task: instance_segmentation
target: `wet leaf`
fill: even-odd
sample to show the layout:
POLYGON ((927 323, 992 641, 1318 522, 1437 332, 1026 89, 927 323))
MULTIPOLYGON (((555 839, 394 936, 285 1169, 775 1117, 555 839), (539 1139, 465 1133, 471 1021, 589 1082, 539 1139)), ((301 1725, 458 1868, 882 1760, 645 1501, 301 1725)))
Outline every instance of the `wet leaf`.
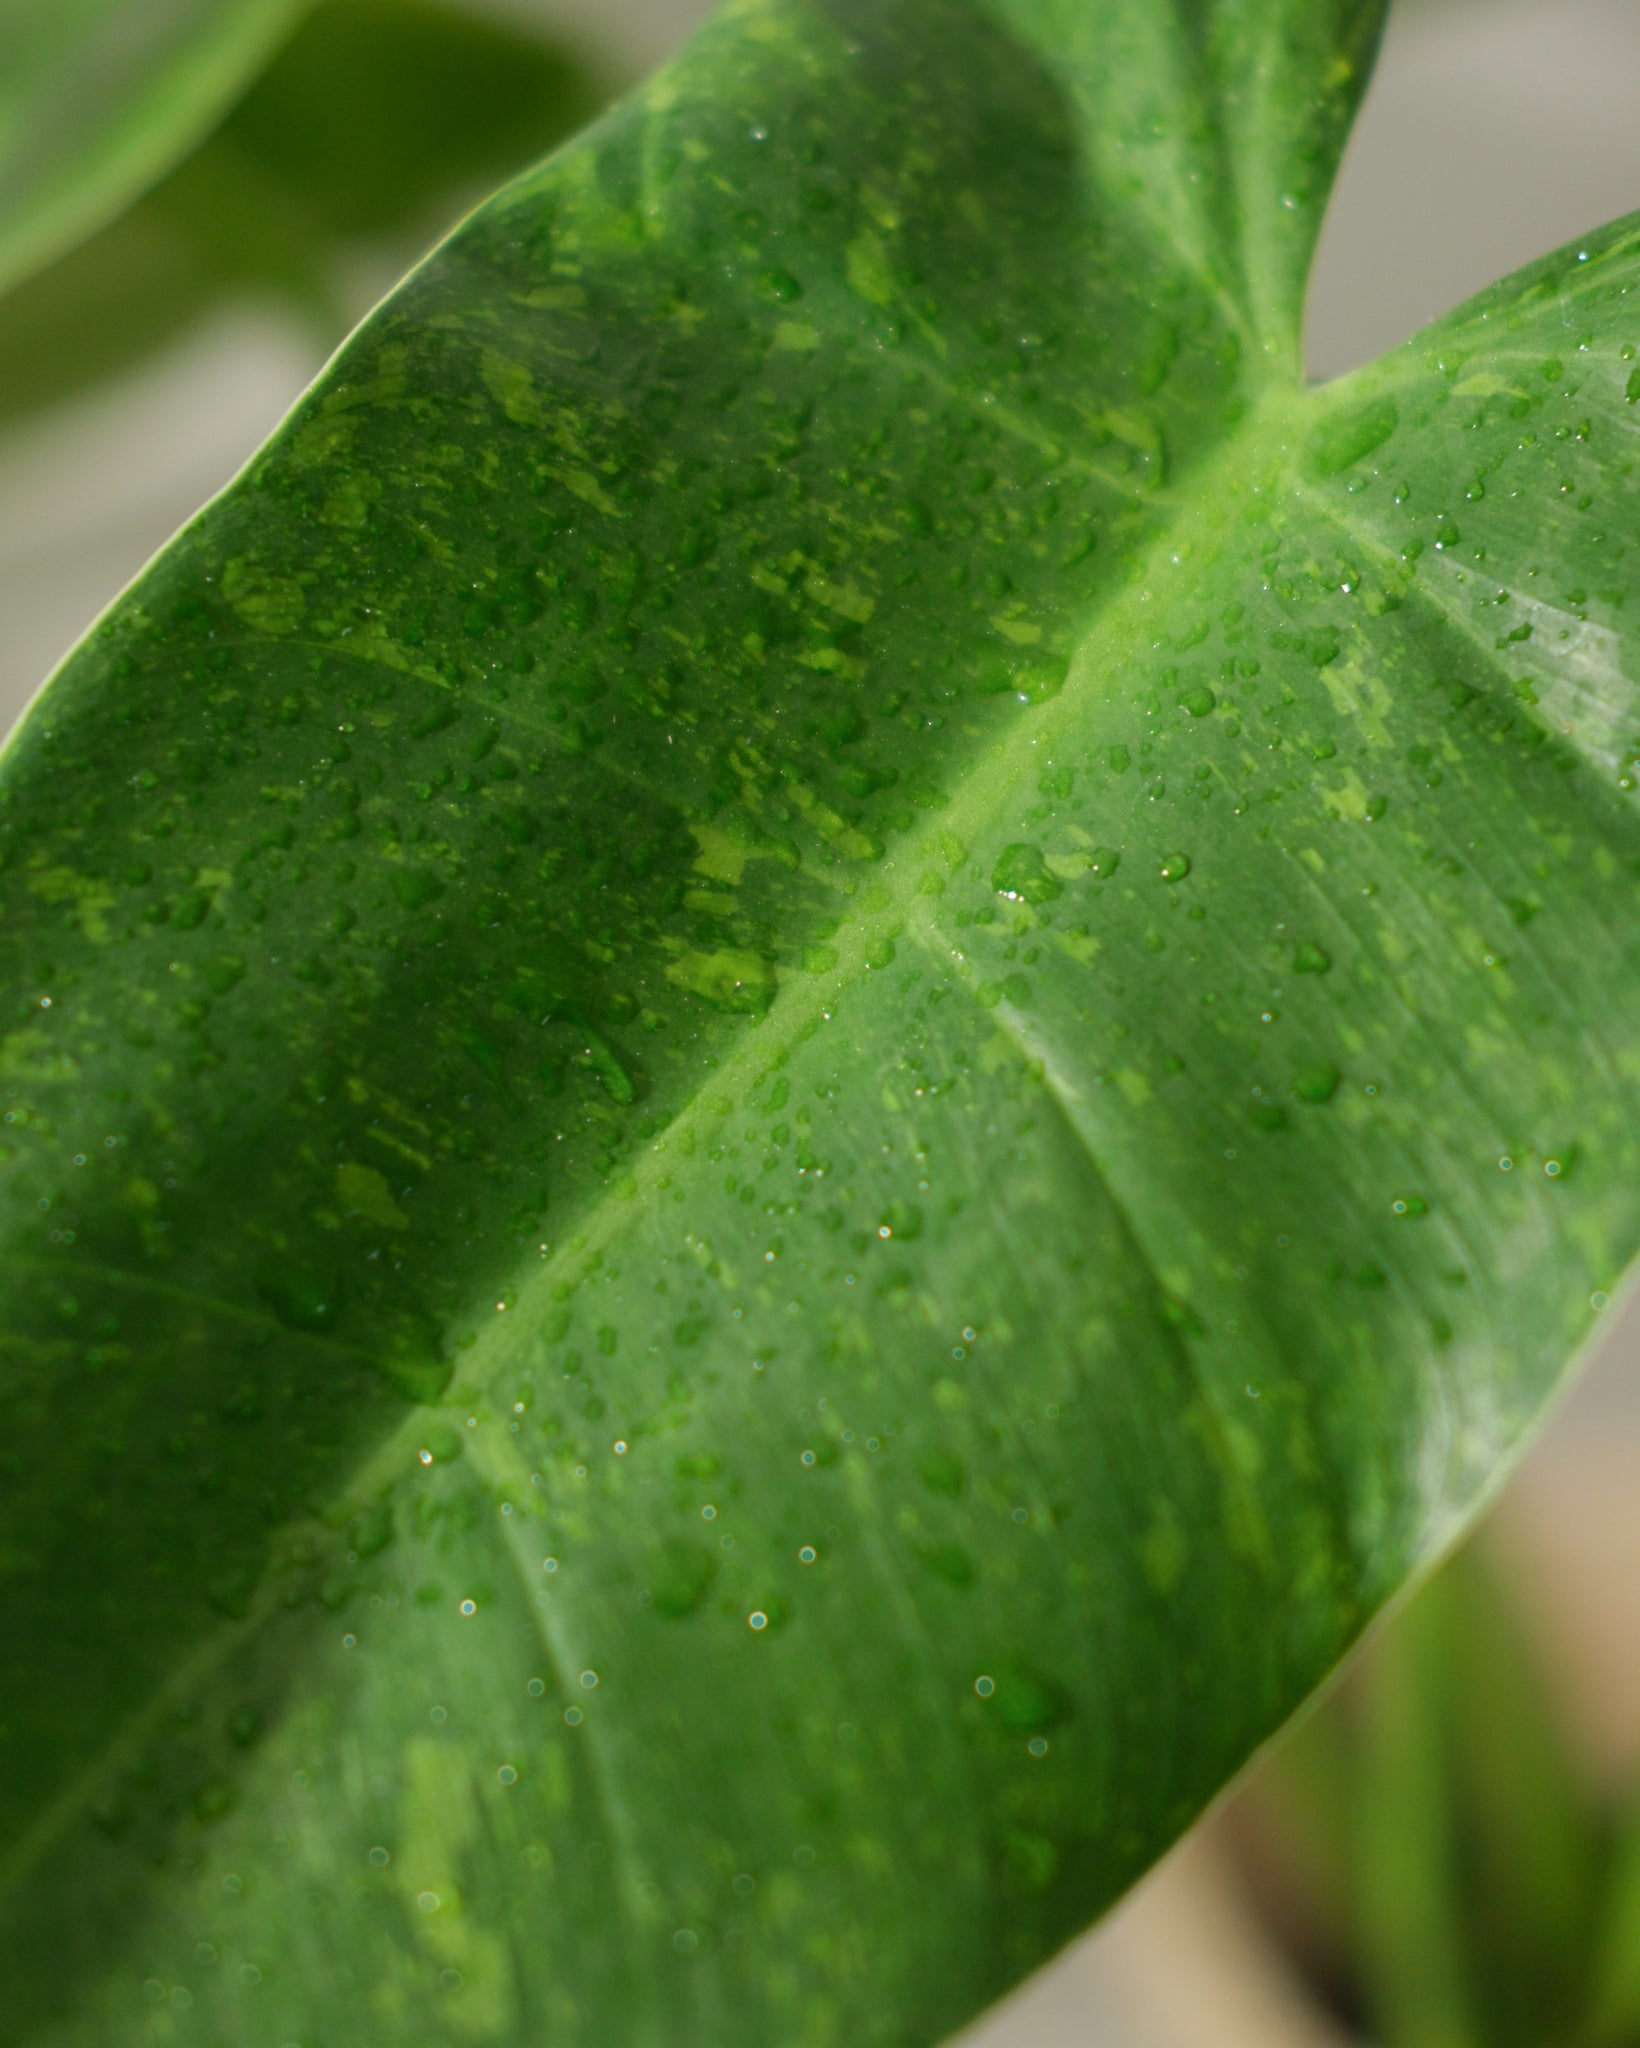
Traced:
POLYGON ((1297 329, 1311 247, 1378 14, 1309 0, 1138 9, 1114 0, 758 0, 730 7, 662 78, 484 208, 370 320, 251 468, 163 555, 58 675, 4 756, 0 1221, 5 1247, 0 1860, 7 2040, 180 2043, 935 2040, 1000 1993, 1113 1900, 1325 1674, 1373 1613, 1484 1501, 1634 1255, 1640 1220, 1633 1056, 1640 657, 1629 573, 1633 222, 1547 260, 1336 387, 1303 387, 1297 329))

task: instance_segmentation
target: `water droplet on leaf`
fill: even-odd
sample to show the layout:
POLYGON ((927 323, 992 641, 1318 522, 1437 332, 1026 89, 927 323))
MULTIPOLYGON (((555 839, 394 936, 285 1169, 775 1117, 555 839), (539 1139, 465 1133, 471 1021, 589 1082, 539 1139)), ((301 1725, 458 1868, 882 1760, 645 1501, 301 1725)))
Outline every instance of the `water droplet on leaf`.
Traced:
POLYGON ((1039 904, 1051 901, 1063 893, 1064 884, 1050 871, 1040 848, 1028 843, 1014 843, 1004 847, 995 864, 992 875, 992 887, 1012 900, 1039 904))

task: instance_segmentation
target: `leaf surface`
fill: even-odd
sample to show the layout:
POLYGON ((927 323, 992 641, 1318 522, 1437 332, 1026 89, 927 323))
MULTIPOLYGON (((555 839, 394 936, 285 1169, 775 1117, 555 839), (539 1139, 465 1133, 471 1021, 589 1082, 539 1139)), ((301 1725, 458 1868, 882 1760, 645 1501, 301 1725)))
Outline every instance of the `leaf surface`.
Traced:
POLYGON ((301 16, 305 0, 52 0, 9 0, 0 27, 0 292, 8 289, 110 219, 206 134, 301 16))
POLYGON ((729 8, 660 80, 481 211, 376 314, 248 472, 180 537, 54 680, 3 759, 4 1427, 3 2031, 19 2041, 236 2043, 933 2041, 1085 1925, 1156 1856, 1491 1489, 1636 1249, 1634 660, 1632 223, 1546 262, 1342 385, 1306 392, 1296 368, 1302 278, 1377 13, 1290 0, 1136 9, 1112 0, 762 0, 729 8))

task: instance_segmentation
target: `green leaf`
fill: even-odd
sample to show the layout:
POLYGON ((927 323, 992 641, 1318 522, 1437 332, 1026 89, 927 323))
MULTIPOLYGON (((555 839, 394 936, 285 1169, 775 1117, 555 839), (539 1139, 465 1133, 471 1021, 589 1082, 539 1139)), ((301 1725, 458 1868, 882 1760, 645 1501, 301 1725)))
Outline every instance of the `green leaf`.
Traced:
POLYGON ((1485 2041, 1532 2043, 1564 2033, 1570 2039, 1587 2006, 1605 1830, 1580 1757, 1537 1664, 1529 1634, 1471 1551, 1445 1574, 1446 1613, 1432 1603, 1429 1623, 1445 1626, 1451 1798, 1473 1858, 1462 1874, 1485 2041))
POLYGON ((1145 1867, 1493 1488, 1637 1246, 1635 754, 1630 372, 1640 232, 1631 222, 1547 261, 1336 388, 1303 389, 1296 341, 1305 269, 1378 12, 1305 0, 1140 8, 1105 0, 758 0, 730 7, 656 83, 478 213, 363 329, 260 457, 162 556, 53 681, 3 758, 4 1415, 0 2031, 22 2042, 324 2043, 935 2040, 1053 1951, 1145 1867))
POLYGON ((1372 1672, 1357 1788, 1355 1902, 1362 1973, 1373 2023, 1412 2048, 1479 2048, 1485 2037, 1477 2024, 1478 1986, 1473 1982, 1461 1866, 1463 1843, 1445 1722, 1452 1702, 1452 1677, 1447 1657, 1452 1616, 1441 1611, 1448 1603, 1427 1593, 1401 1623, 1395 1653, 1379 1658, 1372 1672))
POLYGON ((51 0, 10 0, 0 31, 0 291, 4 291, 108 221, 207 133, 298 20, 304 0, 51 0))
POLYGON ((1637 1958, 1636 1932, 1640 1927, 1640 1834, 1631 1793, 1614 1829, 1606 1881, 1599 1902, 1600 1910, 1588 1983, 1587 2004, 1590 2017, 1584 2034, 1594 2048, 1613 2048, 1633 2035, 1640 2012, 1640 1962, 1637 1958))

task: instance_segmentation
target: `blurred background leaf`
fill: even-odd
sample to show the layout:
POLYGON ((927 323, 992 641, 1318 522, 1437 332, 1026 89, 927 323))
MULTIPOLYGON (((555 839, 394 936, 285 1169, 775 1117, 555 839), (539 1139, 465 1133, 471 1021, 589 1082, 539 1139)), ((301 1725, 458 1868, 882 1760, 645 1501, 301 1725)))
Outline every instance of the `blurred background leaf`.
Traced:
POLYGON ((1633 1791, 1615 1797, 1597 1781, 1550 1684, 1544 1649, 1518 1594, 1504 1587, 1484 1539, 1454 1558, 1373 1641, 1339 1686, 1271 1757, 1232 1815, 1231 1837, 1252 1898, 1321 2002, 1349 2031, 1391 2048, 1630 2048, 1640 2037, 1640 1809, 1633 1791))
POLYGON ((210 129, 299 18, 308 0, 7 0, 0 8, 0 290, 5 289, 110 218, 210 129))
POLYGON ((0 425, 122 370, 236 295, 267 293, 296 305, 315 324, 325 349, 338 341, 374 290, 386 287, 465 206, 552 147, 598 110, 600 88, 585 66, 529 31, 422 0, 322 0, 215 132, 129 210, 0 301, 0 425))

